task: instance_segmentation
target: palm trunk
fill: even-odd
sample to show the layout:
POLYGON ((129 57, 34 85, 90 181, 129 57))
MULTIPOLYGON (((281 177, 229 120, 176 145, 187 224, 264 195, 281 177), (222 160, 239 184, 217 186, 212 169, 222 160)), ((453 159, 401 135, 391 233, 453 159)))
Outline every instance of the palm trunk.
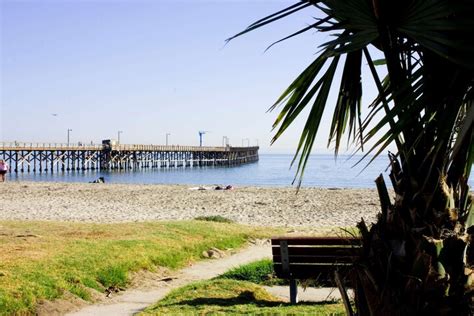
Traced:
MULTIPOLYGON (((359 225, 363 240, 364 254, 356 266, 355 281, 356 304, 360 315, 472 315, 472 288, 468 275, 473 262, 474 252, 469 248, 469 240, 474 240, 474 234, 467 235, 465 227, 466 218, 472 205, 467 182, 468 174, 465 167, 466 157, 472 150, 472 135, 462 150, 460 164, 447 165, 450 145, 449 140, 438 135, 448 135, 460 115, 449 105, 462 103, 467 82, 460 71, 438 56, 424 51, 425 84, 424 101, 425 115, 430 115, 429 109, 435 109, 438 115, 425 123, 423 131, 415 130, 422 118, 413 118, 413 123, 406 126, 402 133, 404 143, 397 143, 399 153, 410 152, 397 158, 391 154, 391 180, 395 194, 395 202, 391 203, 382 175, 376 181, 381 203, 381 215, 376 223, 369 229, 363 221, 359 225), (423 135, 417 139, 414 135, 423 135), (468 256, 465 260, 466 249, 468 256)), ((388 28, 380 29, 380 40, 387 64, 394 106, 400 106, 405 100, 404 92, 408 94, 406 79, 399 54, 401 50, 396 41, 397 36, 388 28)), ((381 19, 386 18, 384 9, 391 9, 374 0, 373 4, 377 9, 376 16, 381 19)))

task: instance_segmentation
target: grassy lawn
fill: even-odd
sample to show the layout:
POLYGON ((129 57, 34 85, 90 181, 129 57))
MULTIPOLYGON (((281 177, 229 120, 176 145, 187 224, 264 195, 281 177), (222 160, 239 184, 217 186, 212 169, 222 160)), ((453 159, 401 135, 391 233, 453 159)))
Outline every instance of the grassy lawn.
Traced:
POLYGON ((162 300, 139 314, 140 316, 151 315, 209 315, 240 314, 263 315, 345 315, 343 305, 339 303, 330 302, 312 303, 300 303, 296 305, 292 305, 282 302, 271 295, 258 285, 250 282, 225 279, 215 279, 212 280, 197 282, 173 291, 162 300))
POLYGON ((109 287, 126 287, 130 272, 142 269, 155 270, 157 266, 176 269, 200 258, 203 251, 213 247, 221 249, 236 248, 242 246, 248 238, 266 237, 279 232, 269 229, 264 230, 235 224, 199 221, 159 222, 115 224, 91 224, 73 223, 0 221, 0 314, 23 314, 34 313, 36 304, 42 299, 51 300, 63 297, 67 292, 86 300, 91 300, 91 289, 102 292, 109 287))
POLYGON ((224 315, 231 314, 270 315, 345 315, 344 307, 341 302, 335 302, 331 301, 314 303, 302 302, 296 305, 291 305, 269 294, 261 285, 277 285, 288 284, 287 280, 276 279, 271 259, 263 259, 231 269, 225 273, 211 280, 196 282, 173 291, 160 301, 146 309, 140 316, 153 315, 224 315))

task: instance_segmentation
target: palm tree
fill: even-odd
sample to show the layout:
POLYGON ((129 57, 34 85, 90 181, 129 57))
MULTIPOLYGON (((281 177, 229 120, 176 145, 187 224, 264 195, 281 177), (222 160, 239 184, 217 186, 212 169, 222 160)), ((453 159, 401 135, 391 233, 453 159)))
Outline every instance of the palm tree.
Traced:
POLYGON ((291 84, 271 108, 282 107, 274 125, 276 131, 273 141, 277 140, 306 106, 310 109, 294 158, 300 157, 297 172, 300 183, 319 128, 338 67, 342 67, 338 97, 335 105, 330 132, 329 143, 334 143, 336 156, 344 134, 362 151, 364 144, 372 144, 365 154, 380 155, 393 143, 397 152, 389 155, 391 168, 390 179, 395 194, 392 202, 381 174, 375 181, 381 203, 381 212, 376 223, 369 227, 362 220, 358 225, 363 241, 364 251, 360 260, 355 264, 354 285, 358 315, 465 315, 473 313, 472 309, 474 248, 470 242, 474 237, 474 216, 472 198, 468 184, 474 153, 473 138, 474 102, 474 2, 469 0, 407 0, 391 1, 375 0, 313 1, 305 0, 259 20, 231 39, 304 9, 318 10, 324 15, 310 25, 284 38, 284 40, 310 30, 330 33, 334 39, 321 45, 321 50, 315 59, 291 84), (367 63, 378 90, 378 96, 368 107, 368 111, 362 111, 361 102, 363 87, 361 76, 362 63, 367 63), (374 60, 372 56, 375 51, 382 52, 384 59, 374 60), (386 77, 380 78, 376 67, 383 67, 386 77))

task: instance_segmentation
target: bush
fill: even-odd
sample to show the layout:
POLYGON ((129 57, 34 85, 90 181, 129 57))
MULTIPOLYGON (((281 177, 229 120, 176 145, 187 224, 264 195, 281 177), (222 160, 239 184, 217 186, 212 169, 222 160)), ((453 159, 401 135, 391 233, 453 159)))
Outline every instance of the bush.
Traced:
POLYGON ((258 284, 265 285, 282 285, 287 283, 287 281, 280 279, 276 278, 273 268, 273 264, 271 259, 264 259, 244 265, 238 267, 230 270, 219 276, 216 278, 231 279, 238 280, 247 281, 258 284))
POLYGON ((195 218, 195 220, 204 221, 208 221, 224 223, 234 223, 234 221, 232 220, 219 215, 215 215, 213 216, 200 216, 195 218))
POLYGON ((127 282, 127 270, 125 267, 111 266, 103 269, 99 272, 98 281, 105 287, 124 287, 127 282))

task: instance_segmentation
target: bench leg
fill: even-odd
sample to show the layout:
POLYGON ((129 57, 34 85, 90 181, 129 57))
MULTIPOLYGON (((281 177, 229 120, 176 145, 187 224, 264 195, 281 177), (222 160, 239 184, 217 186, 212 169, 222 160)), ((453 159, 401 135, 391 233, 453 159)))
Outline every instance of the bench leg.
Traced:
POLYGON ((297 280, 293 279, 290 279, 290 302, 291 304, 295 304, 298 303, 297 283, 297 280))

